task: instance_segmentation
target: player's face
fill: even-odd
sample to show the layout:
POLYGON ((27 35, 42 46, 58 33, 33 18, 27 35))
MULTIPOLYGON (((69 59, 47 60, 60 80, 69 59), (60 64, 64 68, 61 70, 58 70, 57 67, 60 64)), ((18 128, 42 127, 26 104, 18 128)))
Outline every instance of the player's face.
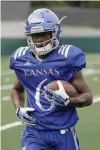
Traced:
POLYGON ((51 42, 47 40, 50 40, 52 37, 52 32, 41 32, 43 33, 38 33, 30 35, 32 36, 33 43, 36 43, 36 47, 38 47, 38 48, 46 46, 49 42, 50 43, 51 42), (41 43, 44 42, 46 43, 41 43), (48 42, 45 42, 46 41, 48 42))

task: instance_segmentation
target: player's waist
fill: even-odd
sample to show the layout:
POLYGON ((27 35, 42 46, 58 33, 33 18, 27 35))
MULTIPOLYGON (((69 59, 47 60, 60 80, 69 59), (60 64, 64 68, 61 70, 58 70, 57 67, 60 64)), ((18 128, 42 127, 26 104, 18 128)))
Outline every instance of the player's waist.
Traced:
POLYGON ((26 127, 24 130, 25 135, 26 133, 29 134, 27 133, 32 134, 37 133, 35 132, 42 134, 40 133, 44 133, 45 134, 51 132, 49 133, 54 133, 55 132, 56 133, 65 134, 69 131, 73 132, 73 133, 77 132, 75 130, 75 126, 73 126, 68 128, 57 130, 48 130, 50 129, 46 130, 42 130, 36 129, 34 127, 34 129, 30 127, 26 127))

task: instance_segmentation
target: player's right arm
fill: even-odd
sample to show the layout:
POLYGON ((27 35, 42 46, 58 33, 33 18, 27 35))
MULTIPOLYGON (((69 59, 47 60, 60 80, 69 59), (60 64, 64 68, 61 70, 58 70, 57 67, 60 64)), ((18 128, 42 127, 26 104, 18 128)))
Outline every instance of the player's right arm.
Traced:
POLYGON ((22 123, 28 126, 31 126, 36 125, 36 119, 35 118, 30 116, 29 112, 32 112, 36 110, 33 108, 28 107, 24 107, 24 89, 20 81, 17 79, 14 84, 13 88, 12 89, 12 100, 16 109, 16 113, 18 117, 22 123))
POLYGON ((18 79, 17 78, 12 89, 12 94, 11 92, 12 97, 12 100, 14 104, 15 108, 25 107, 24 106, 24 89, 22 85, 18 79))
MULTIPOLYGON (((34 125, 36 125, 36 121, 35 117, 31 117, 30 111, 31 112, 35 111, 35 109, 33 108, 28 107, 24 107, 24 87, 22 85, 20 80, 18 79, 17 79, 14 84, 13 88, 12 89, 11 96, 12 94, 12 100, 16 109, 16 113, 18 117, 22 123, 29 126, 34 125)), ((19 60, 21 56, 25 55, 25 52, 29 49, 26 47, 21 47, 19 48, 11 55, 10 60, 10 65, 9 67, 15 71, 15 72, 17 76, 16 70, 19 70, 19 62, 20 64, 19 60)))

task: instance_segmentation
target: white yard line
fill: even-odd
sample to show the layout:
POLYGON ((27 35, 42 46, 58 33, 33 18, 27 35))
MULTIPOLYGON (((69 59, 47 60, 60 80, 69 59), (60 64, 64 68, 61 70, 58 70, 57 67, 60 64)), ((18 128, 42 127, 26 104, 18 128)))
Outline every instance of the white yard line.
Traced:
POLYGON ((87 76, 95 75, 100 74, 100 69, 85 69, 83 72, 84 75, 87 76))
POLYGON ((100 96, 95 96, 97 97, 94 97, 93 103, 95 103, 100 102, 100 96))
POLYGON ((10 85, 5 85, 1 86, 0 90, 3 91, 1 90, 5 90, 12 89, 13 85, 14 84, 8 84, 10 85))
POLYGON ((3 101, 8 101, 12 98, 9 96, 5 96, 0 99, 3 101))
MULTIPOLYGON (((3 131, 11 128, 14 127, 21 125, 22 125, 22 123, 18 121, 16 122, 10 123, 2 126, 0 127, 0 131, 3 131)), ((94 99, 94 100, 93 104, 94 103, 100 102, 100 96, 96 96, 94 99)))
POLYGON ((16 122, 15 122, 1 126, 0 128, 0 132, 1 131, 14 127, 21 125, 22 125, 22 123, 18 121, 16 122))

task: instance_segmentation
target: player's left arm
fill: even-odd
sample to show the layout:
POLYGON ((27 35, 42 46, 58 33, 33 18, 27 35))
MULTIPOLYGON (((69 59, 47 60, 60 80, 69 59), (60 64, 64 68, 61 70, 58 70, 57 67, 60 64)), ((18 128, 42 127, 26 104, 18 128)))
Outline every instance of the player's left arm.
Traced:
POLYGON ((73 78, 71 82, 71 83, 76 89, 79 94, 79 96, 71 98, 70 99, 70 103, 71 105, 75 105, 77 107, 82 107, 87 106, 92 104, 93 100, 93 96, 91 91, 86 81, 85 80, 81 71, 77 72, 75 76, 73 78))

